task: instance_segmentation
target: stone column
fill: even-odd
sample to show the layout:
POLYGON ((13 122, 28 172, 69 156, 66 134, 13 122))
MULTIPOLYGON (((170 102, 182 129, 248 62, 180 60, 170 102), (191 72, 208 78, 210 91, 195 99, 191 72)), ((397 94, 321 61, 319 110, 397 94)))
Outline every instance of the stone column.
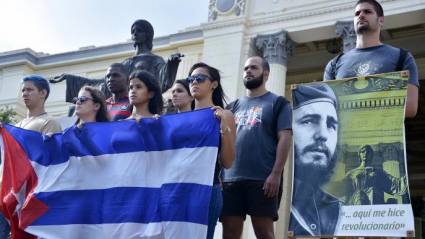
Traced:
POLYGON ((255 39, 255 45, 258 51, 262 52, 262 56, 269 62, 270 66, 270 75, 268 80, 266 84, 266 88, 272 92, 278 95, 285 95, 285 89, 287 66, 287 60, 288 56, 292 54, 294 43, 290 38, 286 31, 283 30, 277 33, 264 35, 258 35, 255 39))
POLYGON ((336 35, 341 38, 342 38, 343 42, 343 51, 344 53, 356 47, 356 35, 353 21, 338 21, 336 24, 336 35))

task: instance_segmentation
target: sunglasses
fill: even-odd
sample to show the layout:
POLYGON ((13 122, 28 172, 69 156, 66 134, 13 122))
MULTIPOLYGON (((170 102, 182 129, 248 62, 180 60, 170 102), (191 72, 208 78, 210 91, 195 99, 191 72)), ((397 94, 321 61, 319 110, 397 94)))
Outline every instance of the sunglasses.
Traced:
POLYGON ((198 74, 200 75, 194 75, 187 77, 186 81, 190 84, 192 84, 196 79, 197 83, 201 83, 208 79, 210 79, 210 77, 206 75, 198 74))
POLYGON ((93 100, 94 99, 89 97, 83 96, 79 96, 81 97, 74 97, 73 99, 73 103, 76 104, 82 104, 87 101, 89 100, 93 100))

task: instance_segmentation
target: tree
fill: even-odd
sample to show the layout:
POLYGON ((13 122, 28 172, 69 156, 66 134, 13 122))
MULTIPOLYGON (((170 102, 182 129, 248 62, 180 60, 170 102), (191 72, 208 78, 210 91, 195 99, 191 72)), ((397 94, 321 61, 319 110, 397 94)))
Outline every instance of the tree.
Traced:
POLYGON ((0 110, 0 122, 5 123, 14 123, 15 121, 15 117, 17 114, 11 107, 7 106, 5 107, 1 107, 0 110))

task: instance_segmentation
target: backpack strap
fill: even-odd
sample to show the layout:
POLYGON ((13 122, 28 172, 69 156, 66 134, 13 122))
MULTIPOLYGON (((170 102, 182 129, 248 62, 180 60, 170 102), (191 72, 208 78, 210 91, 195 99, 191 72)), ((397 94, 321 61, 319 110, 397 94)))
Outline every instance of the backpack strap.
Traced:
POLYGON ((339 60, 344 54, 343 52, 339 54, 336 57, 335 56, 331 62, 331 73, 330 71, 331 76, 331 80, 336 79, 336 66, 339 60))
POLYGON ((398 71, 402 71, 403 69, 404 63, 408 54, 408 51, 402 48, 399 48, 400 52, 396 68, 395 70, 398 71))

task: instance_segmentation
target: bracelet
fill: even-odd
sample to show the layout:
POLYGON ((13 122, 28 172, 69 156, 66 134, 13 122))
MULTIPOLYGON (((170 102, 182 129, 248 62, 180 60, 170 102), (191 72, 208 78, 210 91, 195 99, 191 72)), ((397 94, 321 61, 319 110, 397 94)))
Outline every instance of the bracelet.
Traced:
POLYGON ((229 126, 227 126, 223 129, 224 128, 220 128, 220 134, 223 135, 231 132, 231 130, 229 126))

